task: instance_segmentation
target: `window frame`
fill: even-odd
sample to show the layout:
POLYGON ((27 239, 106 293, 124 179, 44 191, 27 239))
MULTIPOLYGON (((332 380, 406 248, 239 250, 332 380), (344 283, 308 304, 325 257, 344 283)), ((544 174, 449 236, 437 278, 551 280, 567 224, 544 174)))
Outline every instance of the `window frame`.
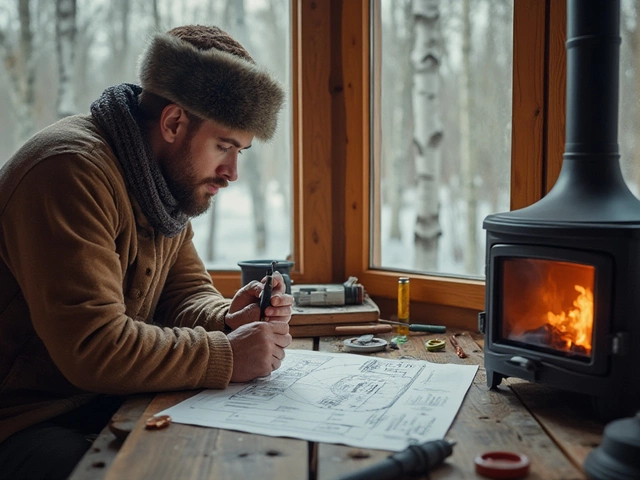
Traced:
MULTIPOLYGON (((547 0, 514 0, 514 32, 511 183, 511 209, 521 208, 539 200, 555 181, 560 166, 564 140, 564 25, 566 21, 566 6, 547 0)), ((370 128, 368 124, 369 110, 368 54, 369 50, 368 18, 369 14, 368 2, 361 2, 359 14, 364 20, 358 20, 358 9, 346 0, 343 6, 343 53, 355 47, 349 34, 360 29, 362 63, 349 59, 349 69, 345 69, 345 84, 358 85, 360 92, 346 99, 347 116, 355 119, 346 124, 350 147, 346 181, 351 187, 346 191, 345 208, 347 219, 345 233, 347 272, 359 278, 371 295, 389 298, 397 297, 397 276, 408 276, 411 280, 411 300, 428 304, 471 309, 477 311, 484 309, 485 295, 485 281, 405 273, 398 271, 373 269, 368 266, 371 253, 369 237, 372 207, 369 197, 370 178, 369 143, 370 128), (367 121, 358 121, 358 115, 367 121), (359 83, 360 78, 368 79, 359 83)))
MULTIPOLYGON (((427 305, 439 313, 446 312, 449 307, 477 312, 484 309, 486 282, 461 278, 442 277, 370 268, 371 248, 369 238, 372 215, 370 193, 370 41, 370 0, 292 0, 292 36, 293 188, 293 254, 295 265, 291 278, 298 283, 342 282, 349 276, 356 276, 375 300, 392 305, 397 295, 397 278, 401 275, 411 278, 411 303, 427 305)), ((522 208, 540 199, 553 185, 560 169, 564 144, 566 4, 548 0, 514 0, 514 32, 511 183, 511 209, 522 208)), ((240 285, 240 272, 211 271, 217 289, 231 297, 240 285)))

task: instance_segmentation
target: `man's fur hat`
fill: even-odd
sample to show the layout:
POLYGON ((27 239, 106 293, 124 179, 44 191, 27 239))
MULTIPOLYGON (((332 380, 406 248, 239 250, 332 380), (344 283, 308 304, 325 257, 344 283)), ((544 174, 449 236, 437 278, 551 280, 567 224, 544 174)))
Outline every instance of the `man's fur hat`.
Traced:
POLYGON ((281 85, 270 73, 256 65, 252 58, 240 44, 219 28, 194 25, 175 28, 166 33, 155 35, 139 59, 139 77, 142 88, 181 106, 197 116, 217 122, 229 128, 250 132, 263 141, 270 139, 276 131, 278 113, 285 97, 281 85))

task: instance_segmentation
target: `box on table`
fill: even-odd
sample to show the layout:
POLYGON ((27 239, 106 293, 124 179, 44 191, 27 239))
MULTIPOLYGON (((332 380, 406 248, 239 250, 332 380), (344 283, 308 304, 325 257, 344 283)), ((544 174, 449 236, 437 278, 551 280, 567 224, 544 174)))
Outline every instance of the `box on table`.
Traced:
POLYGON ((324 306, 307 306, 301 307, 294 304, 292 310, 292 316, 290 322, 290 332, 293 337, 324 336, 335 334, 334 330, 336 326, 343 325, 377 325, 380 316, 380 312, 378 307, 369 296, 365 294, 363 303, 358 305, 324 306))

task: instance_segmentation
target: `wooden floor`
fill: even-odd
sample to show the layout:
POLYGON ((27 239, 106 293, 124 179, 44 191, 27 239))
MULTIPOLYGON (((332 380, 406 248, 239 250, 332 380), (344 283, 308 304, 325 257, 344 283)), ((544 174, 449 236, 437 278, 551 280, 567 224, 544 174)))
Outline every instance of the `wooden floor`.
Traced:
MULTIPOLYGON (((70 480, 129 479, 225 479, 332 480, 386 458, 391 452, 371 450, 285 438, 277 438, 231 431, 177 424, 160 431, 144 430, 144 419, 198 392, 190 391, 132 397, 115 416, 112 429, 105 429, 73 473, 70 480), (123 438, 128 434, 122 443, 114 433, 123 438)), ((453 334, 469 357, 460 359, 447 339, 446 351, 433 353, 425 351, 424 342, 443 335, 412 334, 409 342, 397 349, 367 355, 394 358, 416 358, 438 363, 479 364, 478 372, 446 437, 457 442, 452 455, 426 479, 481 479, 475 472, 474 457, 488 451, 517 451, 529 456, 531 463, 528 479, 553 480, 586 479, 581 467, 587 454, 599 444, 605 423, 594 418, 588 397, 514 379, 507 379, 495 390, 488 390, 483 365, 482 336, 471 332, 447 331, 446 338, 453 334)), ((341 352, 343 337, 296 339, 290 348, 311 349, 330 352, 341 352)), ((392 334, 379 335, 389 340, 392 334)))

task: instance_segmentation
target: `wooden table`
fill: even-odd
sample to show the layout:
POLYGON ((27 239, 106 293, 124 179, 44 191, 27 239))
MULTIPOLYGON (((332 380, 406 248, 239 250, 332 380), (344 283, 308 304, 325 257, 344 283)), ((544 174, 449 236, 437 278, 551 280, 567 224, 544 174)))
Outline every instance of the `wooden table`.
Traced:
MULTIPOLYGON (((174 423, 164 430, 152 431, 144 429, 144 419, 197 393, 189 391, 135 396, 130 398, 114 417, 114 423, 125 435, 130 431, 124 442, 120 441, 109 428, 105 428, 71 476, 70 480, 185 479, 333 480, 385 458, 392 453, 286 438, 278 438, 226 430, 200 427, 174 423)), ((516 379, 506 379, 495 391, 487 388, 483 364, 482 335, 448 329, 447 336, 454 334, 469 357, 460 359, 447 339, 446 351, 432 353, 424 349, 425 340, 444 336, 412 333, 409 341, 398 349, 368 355, 392 358, 416 358, 438 363, 478 364, 479 370, 446 437, 457 442, 452 455, 426 479, 479 479, 473 461, 476 456, 487 451, 505 450, 523 452, 532 460, 528 479, 553 480, 586 479, 581 467, 586 456, 600 441, 605 422, 593 418, 589 398, 516 379)), ((343 351, 342 342, 346 337, 295 339, 291 348, 336 352, 343 351)), ((392 335, 380 335, 388 340, 392 335)))

